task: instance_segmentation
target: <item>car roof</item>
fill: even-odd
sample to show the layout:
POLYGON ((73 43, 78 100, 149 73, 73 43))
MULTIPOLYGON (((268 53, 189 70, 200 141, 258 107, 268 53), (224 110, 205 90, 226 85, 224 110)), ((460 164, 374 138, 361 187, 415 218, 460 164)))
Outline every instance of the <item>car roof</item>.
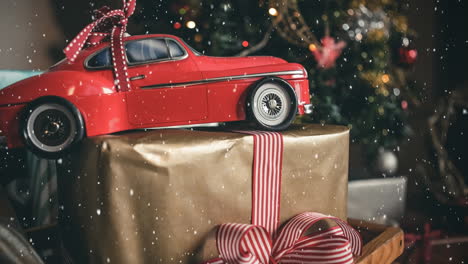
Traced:
MULTIPOLYGON (((146 34, 142 35, 138 35, 128 36, 124 37, 124 42, 127 41, 142 39, 151 38, 158 38, 156 37, 164 38, 164 37, 168 38, 172 38, 176 40, 187 49, 187 47, 185 47, 184 42, 178 37, 173 35, 167 34, 146 34)), ((83 59, 87 57, 91 54, 105 47, 110 45, 110 41, 106 41, 104 42, 94 46, 89 47, 83 50, 79 57, 83 59)))
POLYGON ((127 40, 143 39, 148 38, 165 37, 179 39, 178 37, 173 35, 167 34, 147 34, 143 35, 137 35, 131 36, 131 35, 124 38, 124 41, 127 40))
MULTIPOLYGON (((84 65, 85 60, 90 56, 95 53, 109 46, 111 41, 106 41, 97 45, 84 48, 80 53, 74 62, 72 63, 66 58, 58 62, 49 68, 49 70, 69 70, 71 66, 71 68, 81 69, 84 65)), ((128 36, 124 37, 124 41, 128 41, 149 38, 165 37, 174 39, 178 41, 180 45, 182 45, 189 54, 192 54, 192 50, 187 46, 183 40, 176 36, 168 34, 146 34, 140 35, 128 36)))
MULTIPOLYGON (((158 38, 156 37, 165 38, 163 37, 170 38, 174 38, 172 39, 181 40, 176 36, 168 34, 145 34, 143 35, 129 35, 124 37, 124 42, 127 41, 142 39, 153 38, 158 38)), ((110 44, 110 42, 108 41, 95 46, 89 48, 92 49, 97 48, 97 49, 101 48, 110 44)))

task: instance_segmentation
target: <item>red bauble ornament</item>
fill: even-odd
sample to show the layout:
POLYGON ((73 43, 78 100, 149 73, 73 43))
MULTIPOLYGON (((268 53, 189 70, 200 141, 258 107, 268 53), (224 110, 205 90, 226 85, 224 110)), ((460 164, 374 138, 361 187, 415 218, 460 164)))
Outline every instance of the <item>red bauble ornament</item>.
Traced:
POLYGON ((399 59, 400 63, 408 65, 411 65, 415 63, 417 59, 417 50, 404 47, 400 47, 402 48, 399 48, 399 59))
POLYGON ((183 25, 179 22, 175 22, 173 25, 174 29, 180 29, 182 26, 183 25))
POLYGON ((403 110, 407 110, 408 108, 408 102, 406 100, 402 100, 404 101, 401 101, 401 106, 403 110))

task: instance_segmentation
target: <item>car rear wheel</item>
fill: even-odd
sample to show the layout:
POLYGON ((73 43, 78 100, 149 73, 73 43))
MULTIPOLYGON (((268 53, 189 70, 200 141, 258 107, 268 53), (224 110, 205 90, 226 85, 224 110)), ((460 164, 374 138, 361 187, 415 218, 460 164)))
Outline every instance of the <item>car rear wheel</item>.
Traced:
POLYGON ((83 120, 78 110, 71 104, 63 100, 61 101, 48 102, 36 102, 30 105, 23 120, 22 131, 23 138, 26 144, 33 152, 42 157, 47 158, 58 158, 70 149, 73 145, 81 140, 84 136, 84 125, 83 120))
POLYGON ((276 131, 283 130, 289 127, 296 115, 297 111, 297 100, 294 91, 288 86, 289 84, 277 79, 268 79, 261 82, 252 90, 248 104, 248 112, 252 120, 256 122, 259 127, 263 129, 276 131))

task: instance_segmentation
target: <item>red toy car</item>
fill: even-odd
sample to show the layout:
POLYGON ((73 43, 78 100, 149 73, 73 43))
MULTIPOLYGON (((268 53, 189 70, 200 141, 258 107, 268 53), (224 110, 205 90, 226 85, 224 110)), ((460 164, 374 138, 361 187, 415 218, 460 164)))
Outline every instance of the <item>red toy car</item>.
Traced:
POLYGON ((109 41, 80 51, 74 62, 64 60, 53 66, 45 73, 20 81, 0 91, 0 144, 9 148, 21 147, 24 143, 33 151, 43 156, 56 157, 86 136, 93 136, 134 129, 244 120, 251 120, 256 122, 260 128, 270 130, 282 130, 288 127, 297 114, 309 113, 311 110, 307 72, 301 65, 287 62, 281 59, 272 57, 239 57, 225 58, 205 56, 195 51, 178 37, 160 34, 124 37, 131 89, 127 91, 118 91, 115 87, 109 41))

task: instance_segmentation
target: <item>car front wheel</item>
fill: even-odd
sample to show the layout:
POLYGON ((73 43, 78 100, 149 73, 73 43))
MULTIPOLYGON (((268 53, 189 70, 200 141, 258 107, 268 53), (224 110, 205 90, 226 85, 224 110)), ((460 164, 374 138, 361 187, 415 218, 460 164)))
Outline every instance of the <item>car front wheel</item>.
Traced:
POLYGON ((42 157, 47 158, 57 158, 69 150, 74 144, 82 139, 84 135, 84 129, 83 120, 78 110, 72 104, 65 102, 35 102, 27 109, 26 114, 23 120, 22 131, 23 138, 26 144, 33 152, 42 157))
POLYGON ((297 100, 295 94, 288 84, 280 80, 273 79, 269 80, 268 79, 261 82, 255 87, 251 93, 248 105, 248 111, 250 118, 254 120, 260 128, 268 130, 279 131, 288 128, 296 116, 297 110, 297 100))

